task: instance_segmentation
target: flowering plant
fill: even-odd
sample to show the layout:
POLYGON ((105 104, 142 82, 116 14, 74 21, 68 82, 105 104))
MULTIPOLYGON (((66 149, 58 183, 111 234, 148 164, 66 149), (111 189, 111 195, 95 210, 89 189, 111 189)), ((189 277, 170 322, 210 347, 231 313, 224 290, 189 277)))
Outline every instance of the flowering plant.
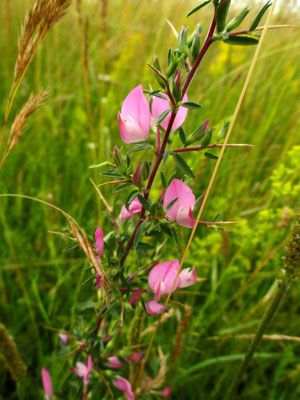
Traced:
MULTIPOLYGON (((88 305, 96 312, 96 320, 82 322, 82 328, 70 333, 60 330, 60 340, 66 353, 75 355, 71 369, 74 383, 82 393, 83 399, 87 399, 89 394, 113 397, 120 390, 130 400, 146 394, 168 398, 172 392, 167 382, 168 364, 167 358, 160 346, 151 353, 151 340, 146 354, 144 350, 146 335, 159 327, 153 315, 160 314, 159 322, 168 319, 176 309, 188 307, 176 300, 167 308, 172 293, 180 293, 180 289, 197 284, 197 265, 186 264, 184 269, 177 258, 171 259, 164 250, 167 242, 178 247, 182 238, 180 229, 197 229, 197 225, 214 226, 231 223, 222 221, 199 221, 194 215, 203 194, 194 189, 195 173, 182 154, 204 151, 204 156, 213 163, 218 157, 206 149, 222 147, 220 143, 225 136, 228 122, 224 124, 218 132, 214 132, 214 118, 202 120, 200 115, 197 129, 188 134, 183 125, 190 112, 199 112, 202 106, 189 99, 187 92, 203 58, 212 44, 220 40, 230 45, 256 45, 260 38, 254 33, 270 2, 263 6, 247 30, 235 30, 243 21, 250 10, 246 8, 232 20, 228 20, 230 0, 207 0, 189 12, 188 16, 211 4, 213 15, 208 32, 201 47, 202 24, 198 24, 190 35, 189 28, 182 27, 177 35, 177 46, 168 52, 166 68, 162 68, 156 55, 151 66, 158 85, 157 89, 144 90, 141 84, 131 90, 124 100, 118 118, 120 138, 124 143, 122 150, 116 146, 106 162, 92 167, 101 168, 101 176, 110 179, 104 184, 111 184, 118 199, 112 208, 105 200, 98 186, 94 184, 108 211, 107 218, 95 231, 95 247, 90 246, 88 239, 72 220, 69 221, 76 239, 90 261, 90 266, 85 284, 94 287, 95 300, 88 305), (148 358, 158 360, 155 368, 147 370, 147 376, 143 375, 148 358), (180 139, 182 147, 173 147, 180 139)), ((42 375, 46 398, 53 398, 50 373, 43 368, 42 375)), ((226 144, 226 146, 248 146, 243 144, 226 144)), ((177 348, 176 357, 181 353, 177 348)))

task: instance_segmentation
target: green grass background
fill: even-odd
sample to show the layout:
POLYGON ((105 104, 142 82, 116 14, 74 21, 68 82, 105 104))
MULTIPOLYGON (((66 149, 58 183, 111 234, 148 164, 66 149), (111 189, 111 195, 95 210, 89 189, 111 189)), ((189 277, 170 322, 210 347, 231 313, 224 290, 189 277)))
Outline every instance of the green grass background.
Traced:
MULTIPOLYGON (((210 221, 220 211, 222 220, 241 220, 245 222, 225 231, 199 228, 186 263, 196 265, 198 275, 207 279, 192 289, 197 295, 174 295, 174 299, 189 303, 194 309, 175 373, 168 376, 167 383, 173 387, 173 399, 222 399, 241 356, 245 351, 248 341, 235 336, 253 333, 262 315, 269 291, 275 281, 282 263, 283 250, 299 205, 300 50, 299 29, 283 29, 269 32, 243 105, 231 137, 231 143, 249 143, 256 146, 250 150, 245 148, 227 149, 203 218, 210 221), (261 270, 249 284, 245 283, 257 268, 261 270)), ((108 0, 106 12, 102 1, 83 1, 82 12, 89 22, 88 39, 89 82, 93 127, 89 127, 84 91, 80 36, 75 5, 48 35, 42 44, 23 82, 13 108, 11 121, 31 93, 47 87, 52 91, 49 101, 30 118, 21 141, 10 155, 0 174, 1 193, 15 193, 34 196, 53 203, 71 214, 91 236, 98 225, 111 229, 88 177, 99 183, 103 181, 97 169, 91 170, 88 166, 105 160, 105 154, 116 144, 121 146, 116 115, 126 94, 138 84, 155 86, 153 75, 147 65, 156 53, 165 64, 167 48, 176 46, 176 40, 165 18, 170 20, 178 30, 183 23, 193 28, 200 19, 207 28, 210 14, 207 9, 186 20, 185 13, 198 2, 169 0, 108 0)), ((28 369, 24 390, 26 399, 38 399, 43 397, 40 381, 40 368, 44 366, 51 371, 55 391, 60 399, 78 398, 65 390, 70 368, 69 360, 57 356, 59 347, 57 335, 44 327, 49 326, 71 331, 79 320, 76 304, 93 298, 89 288, 80 286, 85 278, 86 261, 78 250, 63 252, 68 242, 48 231, 61 231, 67 226, 62 217, 51 209, 34 202, 18 198, 0 198, 0 318, 14 337, 28 369)), ((184 127, 189 133, 205 118, 210 117, 213 126, 221 123, 232 114, 255 48, 234 48, 216 43, 209 51, 189 91, 189 98, 204 105, 200 113, 190 111, 184 127)), ((296 400, 300 395, 300 371, 299 342, 265 340, 262 344, 243 382, 240 399, 296 400)), ((0 27, 0 116, 2 121, 17 52, 17 37, 25 14, 32 2, 1 0, 0 27)), ((294 283, 269 332, 300 337, 299 320, 299 283, 294 283)), ((192 188, 198 197, 207 187, 214 163, 200 154, 192 153, 185 157, 197 175, 192 188)), ((160 330, 157 342, 171 355, 175 344, 176 320, 172 319, 160 330)), ((0 362, 0 399, 17 399, 16 387, 0 362)), ((297 10, 287 1, 272 19, 275 24, 298 24, 297 10)), ((187 239, 187 229, 179 230, 180 244, 175 250, 171 242, 168 248, 170 258, 181 256, 187 239)), ((103 192, 110 204, 114 201, 110 188, 105 188, 103 192)), ((133 251, 128 259, 133 271, 137 262, 133 251)), ((118 213, 125 194, 113 204, 118 213)), ((161 189, 159 179, 153 194, 158 196, 161 189)), ((171 162, 165 173, 170 174, 175 167, 171 162)), ((134 159, 136 163, 144 156, 139 152, 134 159)))

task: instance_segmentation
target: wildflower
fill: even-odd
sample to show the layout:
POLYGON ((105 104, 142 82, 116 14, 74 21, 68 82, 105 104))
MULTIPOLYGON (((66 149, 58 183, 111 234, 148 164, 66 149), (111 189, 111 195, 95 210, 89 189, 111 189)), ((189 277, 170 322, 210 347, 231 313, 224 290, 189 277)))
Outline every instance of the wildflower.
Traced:
POLYGON ((63 345, 67 345, 69 341, 69 336, 67 334, 61 333, 60 332, 59 337, 60 343, 63 345))
POLYGON ((42 382, 44 390, 45 398, 46 399, 50 399, 52 396, 52 384, 50 375, 48 371, 44 368, 41 369, 42 382))
POLYGON ((113 382, 114 386, 118 388, 120 390, 124 392, 129 400, 133 400, 135 399, 134 395, 132 391, 132 387, 129 381, 126 379, 122 377, 118 376, 116 376, 116 378, 113 382))
MULTIPOLYGON (((154 98, 153 96, 152 110, 152 114, 155 120, 165 111, 171 108, 170 107, 169 101, 155 96, 154 98)), ((187 108, 183 107, 179 107, 177 114, 172 127, 173 131, 174 131, 180 127, 184 122, 186 118, 187 114, 187 108)), ((171 112, 169 112, 169 113, 161 123, 160 125, 166 130, 171 116, 171 112)), ((188 98, 186 94, 185 94, 183 98, 183 102, 187 102, 188 98)))
POLYGON ((161 314, 163 310, 164 306, 163 304, 159 303, 158 302, 153 300, 145 303, 146 310, 149 315, 157 314, 161 314))
POLYGON ((99 227, 98 226, 95 232, 95 244, 98 254, 99 259, 100 259, 103 253, 104 248, 103 233, 102 229, 99 227))
POLYGON ((123 365, 121 361, 116 357, 109 357, 108 360, 107 366, 114 369, 118 369, 122 367, 123 365))
MULTIPOLYGON (((150 272, 148 279, 148 284, 151 289, 155 294, 155 299, 157 302, 162 295, 170 293, 177 274, 179 269, 179 262, 177 258, 176 260, 172 261, 167 261, 156 265, 150 272)), ((178 288, 190 286, 196 282, 197 278, 196 272, 194 266, 192 270, 188 269, 183 269, 177 278, 174 285, 173 292, 178 288)), ((153 304, 150 309, 155 309, 153 304)))
POLYGON ((71 369, 79 378, 83 378, 83 382, 84 386, 88 384, 89 382, 89 378, 91 370, 94 364, 92 361, 91 357, 89 354, 87 361, 87 365, 83 364, 84 363, 78 362, 76 364, 77 369, 71 368, 71 369))
POLYGON ((143 86, 139 85, 130 92, 125 99, 123 103, 121 113, 118 113, 118 117, 120 133, 121 139, 126 143, 131 143, 138 142, 146 140, 149 136, 150 116, 151 118, 150 111, 148 102, 143 92, 142 87, 143 86))
POLYGON ((128 357, 123 359, 128 362, 132 361, 137 363, 141 362, 142 358, 143 360, 144 354, 140 352, 135 352, 137 353, 133 353, 128 357))
POLYGON ((142 208, 142 206, 137 196, 130 204, 129 206, 129 210, 126 209, 125 205, 122 206, 121 211, 120 222, 121 222, 126 219, 133 217, 134 214, 141 212, 142 208))
POLYGON ((175 221, 180 225, 186 227, 193 228, 195 221, 192 213, 195 203, 195 197, 192 191, 189 186, 180 180, 176 179, 173 179, 166 191, 163 206, 166 211, 167 216, 173 221, 175 221), (167 209, 169 204, 176 199, 177 200, 170 209, 167 209))

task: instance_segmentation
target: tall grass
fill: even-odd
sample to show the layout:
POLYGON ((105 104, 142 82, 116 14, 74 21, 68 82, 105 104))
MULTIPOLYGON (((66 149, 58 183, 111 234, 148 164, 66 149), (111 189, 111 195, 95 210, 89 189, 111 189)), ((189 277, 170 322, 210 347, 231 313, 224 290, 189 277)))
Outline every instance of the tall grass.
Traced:
MULTIPOLYGON (((205 218, 210 221, 219 212, 227 219, 244 219, 245 223, 230 230, 215 231, 200 227, 186 262, 196 264, 200 275, 206 279, 189 298, 192 309, 192 316, 182 342, 180 354, 170 333, 174 331, 175 321, 171 316, 158 337, 162 348, 175 349, 176 373, 167 377, 174 388, 174 398, 198 399, 202 398, 221 399, 227 381, 233 372, 232 363, 241 359, 247 345, 240 335, 253 333, 271 293, 281 262, 282 251, 297 207, 297 153, 295 146, 299 140, 300 79, 299 34, 297 28, 269 32, 231 140, 256 145, 251 149, 227 149, 205 218), (286 182, 291 182, 291 191, 279 193, 286 182)), ((90 176, 99 184, 101 179, 96 171, 87 169, 89 165, 102 161, 118 137, 116 114, 125 95, 138 83, 154 83, 153 74, 147 66, 153 53, 165 54, 168 46, 175 38, 165 19, 169 19, 178 31, 184 14, 196 3, 166 0, 88 1, 81 0, 81 14, 90 21, 86 32, 79 23, 74 3, 68 15, 49 32, 27 72, 14 103, 8 125, 12 125, 13 117, 26 101, 30 91, 39 92, 44 86, 51 89, 51 98, 28 122, 20 142, 6 162, 0 176, 1 193, 19 193, 33 196, 52 202, 73 216, 91 235, 97 223, 104 224, 104 214, 100 212, 97 196, 89 181, 90 176), (82 47, 79 38, 83 31, 88 41, 88 64, 83 64, 82 47), (86 73, 88 78, 90 110, 87 101, 86 73)), ((28 399, 41 399, 39 370, 43 365, 52 370, 57 393, 66 398, 67 394, 61 391, 70 373, 68 359, 52 356, 54 348, 58 349, 58 337, 46 327, 71 329, 78 321, 78 304, 89 300, 89 290, 81 285, 85 278, 86 262, 77 250, 64 251, 69 241, 48 232, 69 229, 61 216, 50 209, 20 198, 0 198, 0 255, 1 319, 15 339, 22 358, 28 367, 28 376, 23 388, 28 399)), ((190 98, 203 104, 203 118, 210 117, 214 126, 231 116, 254 50, 228 47, 223 44, 211 48, 189 94, 190 98)), ((299 378, 299 343, 294 341, 265 339, 244 384, 241 399, 265 399, 266 391, 269 399, 295 399, 300 395, 299 378)), ((0 116, 3 122, 7 97, 13 76, 14 61, 17 55, 17 38, 22 20, 32 1, 7 1, 5 11, 0 14, 1 89, 0 116)), ((298 309, 298 293, 296 285, 291 291, 270 332, 299 337, 300 333, 296 317, 298 309)), ((200 194, 205 190, 214 164, 197 153, 187 156, 198 175, 194 191, 200 194), (205 162, 207 174, 202 173, 205 162)), ((0 399, 16 399, 14 384, 0 365, 0 399)), ((298 24, 297 15, 283 9, 275 16, 279 23, 298 24)), ((185 131, 190 132, 199 122, 191 115, 185 131)), ((110 190, 103 186, 103 194, 112 206, 113 202, 110 190)), ((178 293, 173 299, 183 303, 187 295, 178 293)), ((183 311, 175 316, 184 323, 185 316, 183 311)), ((193 16, 189 24, 196 24, 199 17, 193 16)), ((117 212, 121 204, 119 199, 114 206, 117 212)))

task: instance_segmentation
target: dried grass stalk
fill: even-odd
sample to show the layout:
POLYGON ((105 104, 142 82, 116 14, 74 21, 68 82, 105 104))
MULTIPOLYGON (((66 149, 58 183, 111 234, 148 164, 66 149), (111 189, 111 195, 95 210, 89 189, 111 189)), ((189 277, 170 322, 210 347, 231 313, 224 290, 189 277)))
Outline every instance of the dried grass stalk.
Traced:
POLYGON ((46 89, 35 95, 31 93, 28 100, 23 107, 19 113, 16 117, 13 124, 8 138, 7 147, 7 153, 9 153, 18 142, 22 135, 27 121, 31 114, 33 114, 37 109, 43 105, 49 94, 49 91, 46 89))
POLYGON ((3 360, 5 366, 10 373, 11 377, 17 382, 21 381, 26 378, 27 368, 20 356, 17 347, 13 338, 9 333, 4 325, 0 323, 0 355, 3 360))

